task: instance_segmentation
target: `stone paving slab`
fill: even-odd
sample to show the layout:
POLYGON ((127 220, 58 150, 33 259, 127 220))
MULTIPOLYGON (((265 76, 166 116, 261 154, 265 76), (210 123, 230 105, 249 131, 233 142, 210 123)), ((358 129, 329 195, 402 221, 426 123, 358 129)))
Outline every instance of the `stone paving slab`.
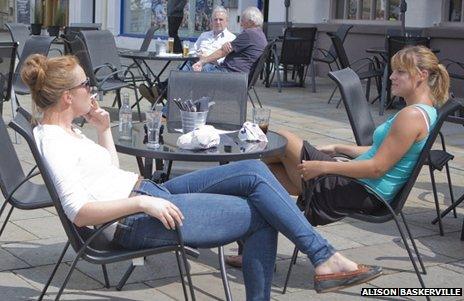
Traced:
POLYGON ((12 272, 0 272, 0 291, 2 300, 15 301, 31 300, 40 294, 39 290, 34 287, 12 272))

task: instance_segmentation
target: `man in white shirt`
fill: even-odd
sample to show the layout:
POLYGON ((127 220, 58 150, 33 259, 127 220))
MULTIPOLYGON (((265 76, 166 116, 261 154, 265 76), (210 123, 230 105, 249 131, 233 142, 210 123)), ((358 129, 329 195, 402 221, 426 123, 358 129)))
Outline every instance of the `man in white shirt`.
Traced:
MULTIPOLYGON (((221 6, 216 6, 213 11, 211 18, 212 30, 202 33, 197 40, 194 46, 194 48, 200 56, 207 56, 211 54, 222 47, 226 42, 230 42, 234 40, 236 36, 227 29, 228 21, 228 13, 226 9, 221 6)), ((225 58, 221 58, 217 60, 218 64, 222 62, 225 58)))

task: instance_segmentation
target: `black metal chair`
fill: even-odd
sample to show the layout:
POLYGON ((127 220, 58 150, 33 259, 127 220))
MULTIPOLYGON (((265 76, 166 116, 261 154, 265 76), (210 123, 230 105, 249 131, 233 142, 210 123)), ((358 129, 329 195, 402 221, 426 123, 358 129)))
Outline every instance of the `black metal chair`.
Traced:
MULTIPOLYGON (((341 93, 343 101, 355 139, 357 145, 362 146, 368 146, 372 145, 372 139, 375 128, 375 125, 368 104, 363 95, 361 83, 355 72, 350 69, 344 69, 339 71, 329 72, 329 77, 335 81, 341 93)), ((438 199, 437 191, 434 174, 435 170, 442 170, 444 166, 448 182, 448 186, 450 194, 451 204, 455 204, 451 178, 448 162, 455 157, 446 151, 446 147, 443 134, 439 131, 442 149, 434 149, 430 150, 430 155, 424 163, 429 166, 429 170, 434 198, 437 214, 437 219, 439 226, 440 235, 444 235, 441 219, 440 209, 438 199)), ((454 210, 455 218, 457 212, 454 210)))
POLYGON ((216 124, 220 129, 235 130, 240 129, 246 119, 247 107, 247 99, 248 83, 247 74, 235 72, 214 73, 198 72, 171 71, 168 83, 167 124, 168 130, 176 129, 181 127, 180 109, 173 103, 173 99, 180 99, 185 100, 190 99, 195 100, 204 97, 210 97, 210 100, 216 103, 210 110, 207 117, 207 124, 216 124))
POLYGON ((18 23, 6 23, 5 25, 9 32, 12 40, 14 42, 18 42, 18 47, 17 54, 18 58, 21 56, 26 40, 30 37, 31 33, 29 28, 26 24, 18 23))
MULTIPOLYGON (((351 68, 355 71, 361 80, 367 80, 366 91, 366 99, 369 100, 370 98, 370 94, 371 80, 374 79, 376 80, 377 89, 379 97, 380 97, 381 78, 383 74, 383 71, 375 58, 362 58, 356 61, 352 62, 349 61, 348 56, 341 40, 336 34, 328 32, 327 34, 331 38, 337 57, 339 64, 340 69, 351 68), (358 67, 354 67, 360 63, 363 63, 358 67)), ((328 100, 329 104, 336 90, 336 87, 328 100)), ((341 104, 341 98, 337 105, 337 107, 341 104)))
MULTIPOLYGON (((256 82, 257 82, 261 73, 264 72, 265 80, 266 84, 269 80, 269 76, 270 70, 264 70, 267 65, 267 60, 271 57, 271 53, 275 46, 276 40, 269 42, 265 49, 264 49, 262 54, 254 66, 252 67, 248 77, 248 95, 250 100, 253 107, 255 106, 253 99, 250 93, 252 89, 259 106, 262 107, 262 104, 255 89, 256 82)), ((275 57, 275 55, 272 56, 275 57)))
MULTIPOLYGON (((315 48, 315 52, 316 50, 322 56, 314 56, 313 61, 318 62, 324 63, 328 65, 330 71, 332 71, 332 65, 334 62, 337 66, 337 69, 340 69, 337 62, 337 54, 333 45, 332 43, 330 47, 328 50, 321 48, 315 48)), ((336 37, 337 35, 343 44, 345 40, 348 33, 353 26, 353 25, 348 24, 344 24, 340 26, 339 26, 336 32, 335 33, 336 37)))
POLYGON ((22 80, 20 76, 20 72, 23 64, 28 57, 33 54, 41 54, 47 56, 50 49, 51 44, 55 37, 43 36, 30 36, 26 41, 18 63, 15 70, 14 74, 13 83, 13 90, 15 94, 15 100, 19 106, 18 95, 26 95, 30 94, 29 88, 22 80))
POLYGON ((121 107, 121 96, 120 92, 122 88, 131 87, 134 91, 136 101, 132 106, 136 106, 140 121, 141 116, 138 93, 135 81, 135 77, 132 71, 122 66, 117 50, 113 34, 109 31, 105 30, 80 31, 77 37, 68 44, 75 48, 71 50, 79 59, 86 74, 90 79, 92 86, 96 87, 101 100, 105 92, 112 91, 116 91, 116 96, 113 105, 116 103, 121 107))
POLYGON ((10 100, 11 96, 12 85, 14 73, 14 69, 16 57, 18 42, 0 42, 0 116, 2 116, 3 110, 3 105, 5 102, 10 100))
MULTIPOLYGON (((61 295, 69 280, 71 275, 74 270, 79 259, 83 259, 89 262, 103 266, 106 286, 109 287, 108 277, 105 266, 107 264, 174 251, 176 254, 185 299, 189 300, 181 265, 181 257, 183 267, 187 277, 191 298, 195 301, 195 297, 186 255, 187 254, 198 257, 198 251, 184 247, 181 232, 177 228, 178 244, 176 245, 138 250, 127 250, 108 241, 101 235, 102 231, 121 218, 108 222, 97 229, 93 229, 85 227, 77 227, 67 218, 61 205, 61 201, 46 164, 43 160, 34 140, 31 123, 20 113, 10 122, 10 126, 22 136, 24 137, 32 153, 57 212, 68 238, 67 242, 38 300, 42 300, 70 244, 76 253, 76 255, 66 276, 56 296, 56 300, 59 300, 61 295)), ((135 267, 131 266, 130 273, 124 276, 121 282, 126 280, 135 267)))
POLYGON ((284 74, 283 72, 284 79, 284 83, 287 79, 287 73, 289 66, 292 66, 292 70, 296 73, 299 78, 299 86, 303 87, 307 72, 311 63, 315 40, 317 31, 317 27, 288 27, 285 31, 280 54, 275 61, 274 71, 270 81, 272 82, 274 76, 277 72, 277 83, 279 91, 281 93, 282 83, 279 74, 280 65, 283 65, 284 74))
POLYGON ((101 30, 102 24, 100 23, 70 23, 69 27, 80 28, 84 29, 85 30, 101 30))
POLYGON ((44 184, 37 184, 29 181, 40 173, 36 171, 36 165, 26 174, 24 173, 2 117, 0 115, 0 139, 2 146, 0 149, 0 188, 5 199, 0 210, 0 217, 9 203, 11 207, 8 212, 0 230, 0 236, 1 236, 8 222, 14 208, 25 210, 30 210, 49 207, 53 206, 51 198, 44 184))
POLYGON ((451 78, 460 80, 464 80, 464 62, 460 62, 455 60, 449 59, 444 59, 442 62, 446 67, 451 78))
POLYGON ((263 31, 268 41, 273 41, 273 40, 281 38, 284 34, 286 28, 292 27, 292 22, 288 22, 288 24, 285 22, 264 22, 263 25, 263 31))
MULTIPOLYGON (((430 159, 430 150, 437 137, 443 123, 448 116, 457 110, 462 107, 457 101, 450 99, 440 110, 435 126, 430 132, 427 140, 409 179, 391 202, 387 202, 379 197, 372 191, 372 194, 381 206, 377 211, 368 213, 364 212, 358 212, 351 215, 352 218, 371 223, 383 223, 394 220, 402 239, 410 260, 413 265, 415 272, 422 287, 425 288, 425 285, 414 258, 399 220, 398 215, 400 215, 422 270, 423 275, 427 273, 423 264, 421 257, 402 211, 403 207, 409 196, 410 191, 413 187, 425 161, 430 159)), ((299 250, 295 247, 284 286, 283 292, 285 294, 292 268, 296 261, 299 250)), ((312 195, 315 185, 321 180, 334 175, 327 175, 318 178, 314 181, 311 187, 308 187, 308 192, 307 199, 311 200, 312 195)), ((309 204, 306 205, 305 214, 308 212, 309 204)))

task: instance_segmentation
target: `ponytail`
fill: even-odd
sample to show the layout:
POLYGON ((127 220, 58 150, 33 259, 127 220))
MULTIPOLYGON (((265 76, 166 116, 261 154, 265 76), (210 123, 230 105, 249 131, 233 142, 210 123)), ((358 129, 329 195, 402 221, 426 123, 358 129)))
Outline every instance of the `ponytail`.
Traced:
POLYGON ((433 96, 438 106, 441 106, 448 100, 449 96, 450 78, 448 73, 446 69, 442 64, 438 64, 434 74, 431 75, 429 79, 429 85, 433 96))

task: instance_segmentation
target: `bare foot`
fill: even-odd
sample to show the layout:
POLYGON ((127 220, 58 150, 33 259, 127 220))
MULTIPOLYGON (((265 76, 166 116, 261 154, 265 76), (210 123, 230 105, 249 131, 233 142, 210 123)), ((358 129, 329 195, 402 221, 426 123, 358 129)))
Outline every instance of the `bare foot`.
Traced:
POLYGON ((326 261, 315 268, 315 275, 323 275, 336 273, 343 272, 349 272, 358 270, 358 265, 354 262, 345 257, 338 252, 333 255, 326 261))

